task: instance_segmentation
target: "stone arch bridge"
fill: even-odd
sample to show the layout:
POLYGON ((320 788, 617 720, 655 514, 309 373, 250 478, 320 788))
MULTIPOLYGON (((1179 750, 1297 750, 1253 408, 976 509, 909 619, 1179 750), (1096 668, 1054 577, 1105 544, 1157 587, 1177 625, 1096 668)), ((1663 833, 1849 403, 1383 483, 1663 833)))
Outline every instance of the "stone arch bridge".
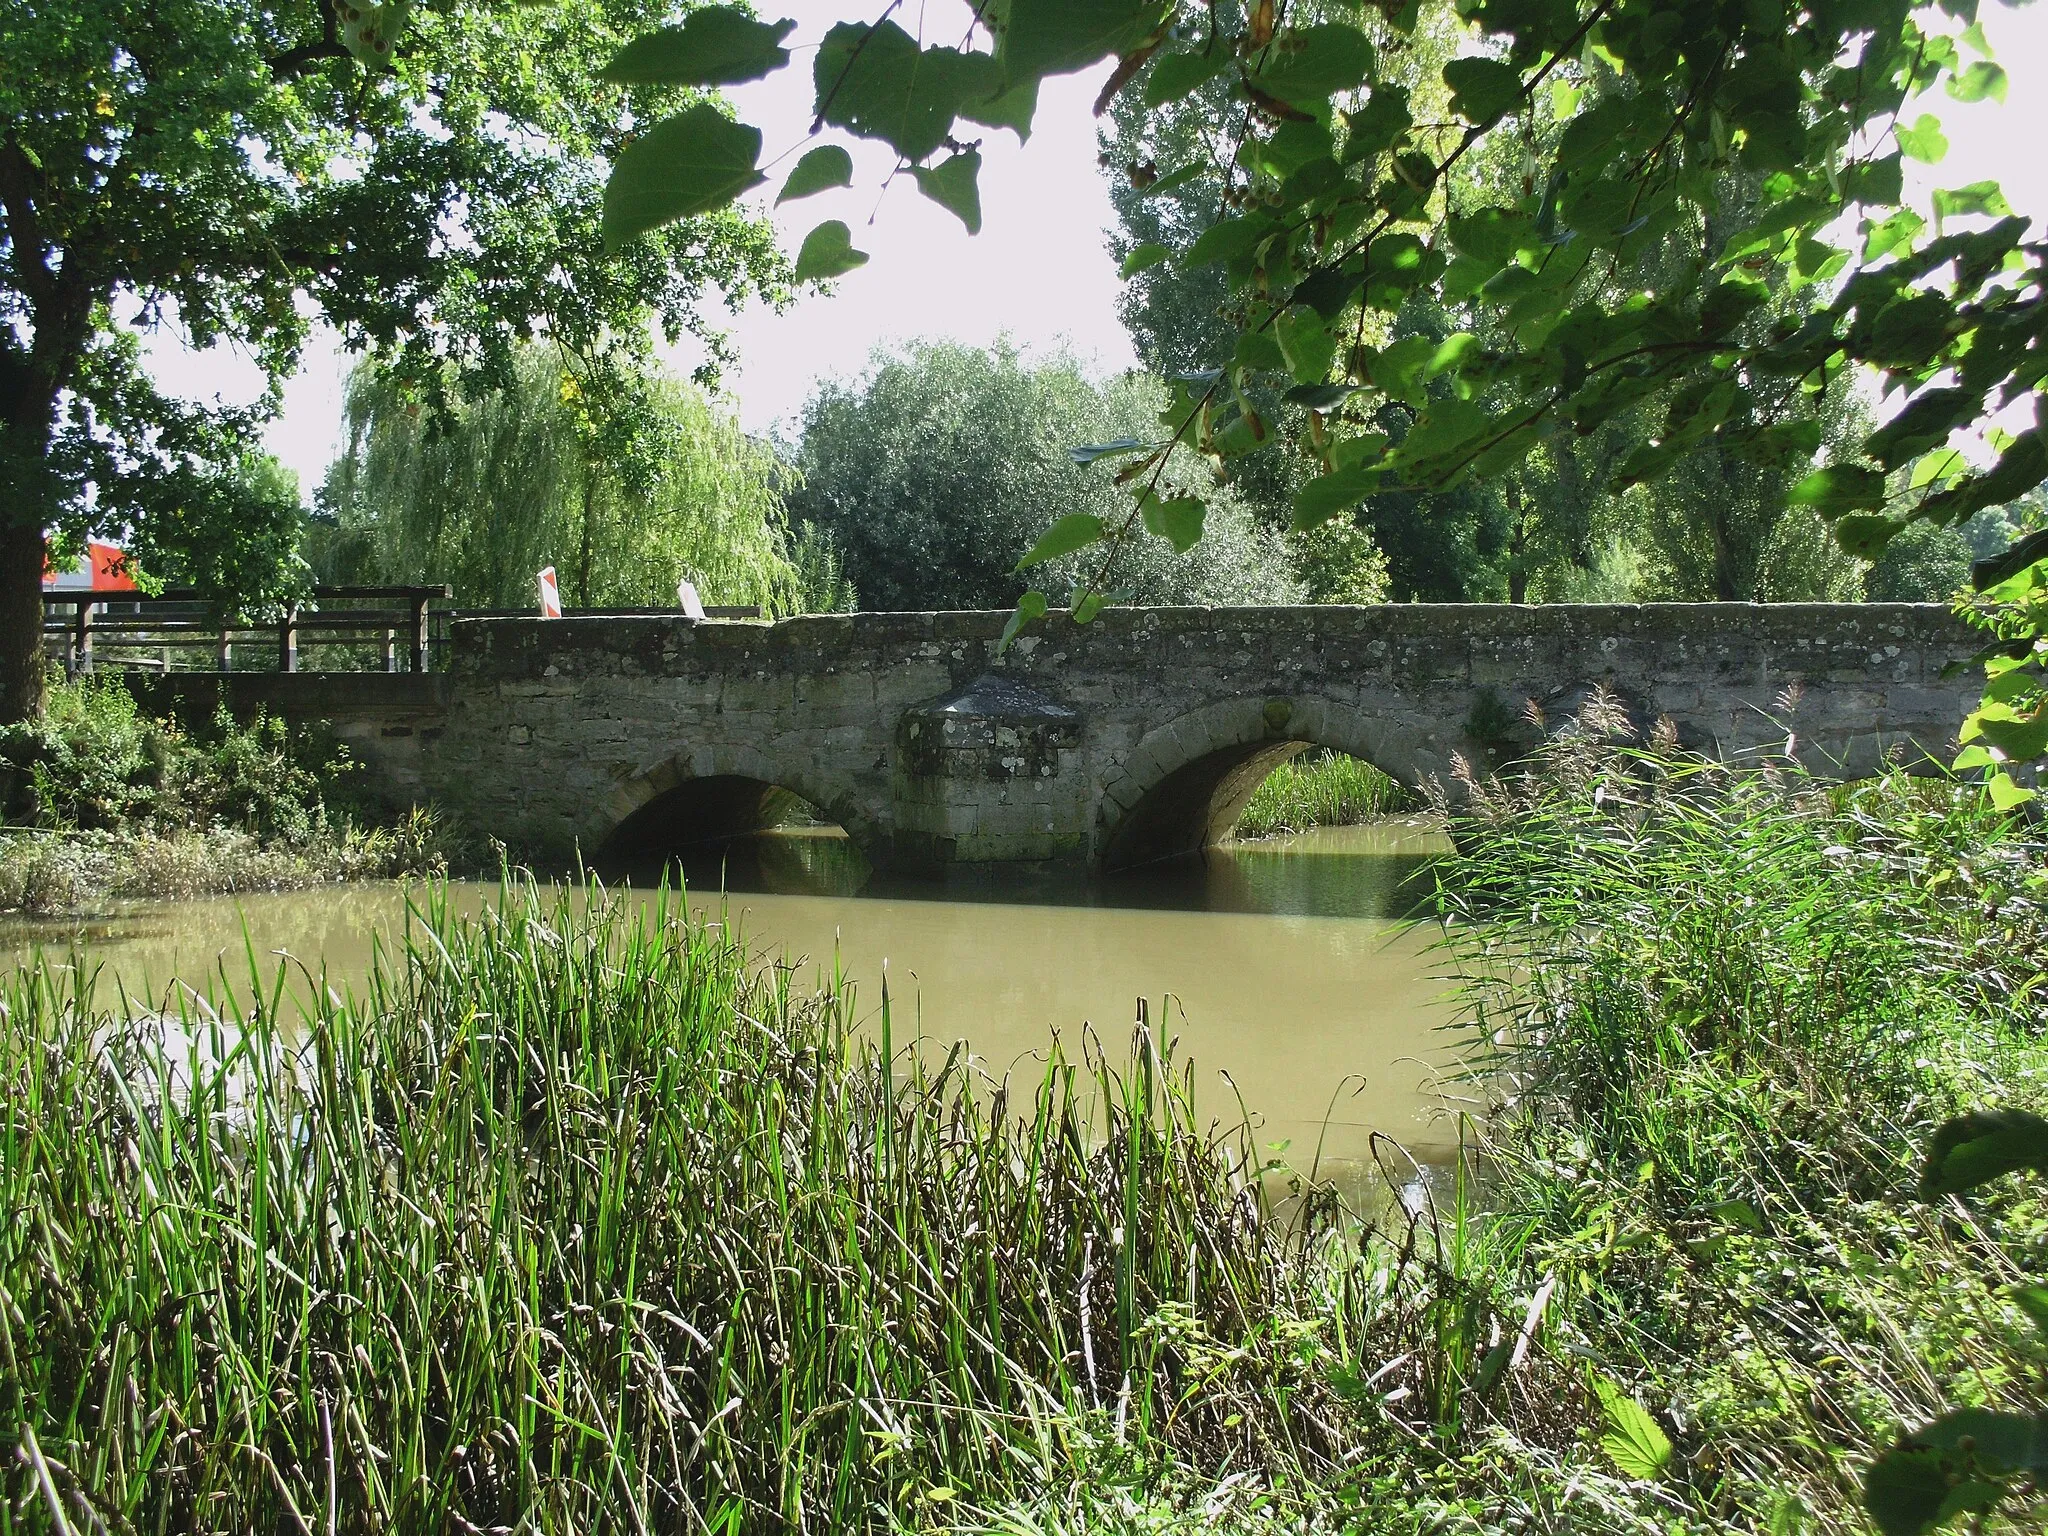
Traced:
POLYGON ((424 677, 230 677, 237 704, 328 718, 398 791, 456 805, 521 853, 549 859, 613 848, 642 853, 764 825, 780 796, 795 794, 841 824, 876 865, 904 869, 1015 863, 1113 869, 1200 848, 1227 832, 1257 782, 1281 760, 1314 745, 1361 756, 1412 787, 1451 780, 1455 754, 1489 767, 1535 744, 1528 706, 1560 723, 1598 686, 1615 693, 1640 731, 1668 716, 1683 742, 1726 758, 1793 748, 1806 766, 1830 776, 1868 775, 1891 755, 1943 757, 1980 686, 1973 635, 1939 605, 1620 605, 1113 609, 1085 628, 1055 614, 997 654, 1004 613, 840 614, 752 624, 653 616, 471 620, 455 624, 448 671, 424 677))

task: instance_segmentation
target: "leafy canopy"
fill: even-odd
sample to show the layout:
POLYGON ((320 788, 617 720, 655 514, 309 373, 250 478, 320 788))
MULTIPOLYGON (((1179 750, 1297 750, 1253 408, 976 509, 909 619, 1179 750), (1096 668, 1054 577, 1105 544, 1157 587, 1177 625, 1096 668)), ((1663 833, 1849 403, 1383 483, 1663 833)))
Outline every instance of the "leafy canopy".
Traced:
POLYGON ((1178 379, 1144 451, 1117 461, 1128 502, 1090 541, 1115 545, 1143 536, 1147 506, 1202 493, 1175 479, 1182 446, 1224 463, 1274 448, 1281 434, 1255 402, 1265 386, 1310 409, 1300 449, 1317 470, 1297 490, 1296 525, 1316 526, 1383 488, 1439 493, 1516 466, 1556 433, 1588 434, 1651 394, 1667 402, 1653 435, 1615 469, 1615 485, 1651 483, 1699 452, 1770 468, 1818 449, 1816 420, 1797 408, 1852 368, 1872 370, 1901 407, 1893 419, 1795 483, 1790 500, 1824 518, 1849 553, 1871 558, 1911 521, 1948 525, 2023 494, 2048 476, 2042 425, 2044 249, 1990 183, 1941 190, 1927 219, 1901 204, 1904 159, 1937 160, 1945 145, 1922 100, 1937 88, 1964 102, 2001 95, 2007 82, 1974 24, 1977 0, 1921 10, 1897 0, 1457 0, 1469 37, 1431 82, 1403 83, 1399 59, 1421 16, 1419 0, 1249 0, 1240 7, 1164 0, 998 0, 978 8, 958 47, 918 44, 887 20, 837 25, 814 63, 819 125, 886 142, 912 167, 971 152, 973 124, 1005 123, 1024 133, 1039 80, 1116 57, 1103 102, 1129 91, 1161 104, 1222 81, 1212 130, 1186 162, 1130 167, 1154 191, 1213 186, 1218 216, 1199 228, 1172 228, 1137 264, 1222 271, 1236 343, 1178 379), (1419 293, 1462 307, 1476 322, 1428 352, 1378 347, 1383 321, 1419 293), (1667 270, 1668 235, 1707 228, 1731 171, 1759 188, 1749 219, 1678 275, 1667 270), (2032 399, 2036 418, 1979 467, 1948 454, 1940 477, 1915 469, 1996 408, 2032 399), (1452 184, 1460 163, 1504 142, 1518 149, 1523 174, 1489 187, 1452 184), (1788 286, 1825 296, 1802 314, 1768 302, 1788 286), (1390 402, 1411 422, 1397 438, 1374 420, 1390 402))

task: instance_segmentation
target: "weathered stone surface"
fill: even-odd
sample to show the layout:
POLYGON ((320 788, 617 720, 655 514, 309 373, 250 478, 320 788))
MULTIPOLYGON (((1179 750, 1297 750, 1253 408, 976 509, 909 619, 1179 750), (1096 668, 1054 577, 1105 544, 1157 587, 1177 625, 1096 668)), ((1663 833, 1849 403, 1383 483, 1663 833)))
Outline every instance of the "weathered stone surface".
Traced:
POLYGON ((1410 785, 1449 778, 1456 757, 1491 764, 1537 740, 1529 705, 1554 729, 1597 687, 1617 695, 1640 732, 1667 715, 1688 745, 1733 758, 1785 750, 1821 773, 1868 774, 1892 756, 1942 756, 1980 686, 1972 668, 1943 669, 1975 652, 1972 634, 1939 605, 1709 605, 1617 606, 1394 605, 1369 608, 1111 609, 1087 627, 1054 615, 997 655, 1005 613, 830 615, 763 623, 693 623, 679 616, 459 621, 445 679, 367 679, 361 700, 332 689, 295 698, 309 679, 270 679, 270 708, 292 715, 325 714, 400 792, 455 802, 516 847, 541 857, 600 846, 623 819, 663 794, 704 796, 753 806, 729 781, 750 780, 791 790, 840 822, 878 863, 908 866, 1009 861, 1089 865, 1192 848, 1223 827, 1261 774, 1305 745, 1325 745, 1368 759, 1410 785), (374 697, 377 686, 416 681, 441 691, 374 697))

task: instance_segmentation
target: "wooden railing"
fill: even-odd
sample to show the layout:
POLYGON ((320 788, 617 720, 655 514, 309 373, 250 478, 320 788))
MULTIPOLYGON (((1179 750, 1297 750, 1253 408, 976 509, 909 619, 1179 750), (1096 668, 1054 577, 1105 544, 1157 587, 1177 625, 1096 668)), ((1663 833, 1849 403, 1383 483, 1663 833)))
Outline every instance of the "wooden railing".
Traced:
MULTIPOLYGON (((319 647, 354 647, 360 661, 381 660, 381 671, 430 671, 452 620, 467 617, 531 617, 531 610, 457 610, 443 606, 453 591, 443 586, 326 586, 314 588, 309 605, 289 607, 277 620, 265 624, 221 623, 213 606, 196 592, 172 590, 158 595, 57 590, 43 593, 45 646, 62 661, 68 676, 91 671, 100 664, 169 672, 173 650, 212 649, 216 670, 300 671, 301 650, 319 647), (262 659, 247 665, 252 650, 262 659)), ((705 615, 713 619, 756 619, 761 609, 750 606, 710 606, 705 615)), ((613 609, 572 613, 573 618, 667 613, 673 610, 613 609)), ((360 664, 346 670, 377 670, 360 664)))
POLYGON ((316 586, 310 605, 289 605, 276 621, 264 624, 224 623, 200 593, 173 590, 159 594, 53 591, 44 593, 46 643, 53 641, 69 675, 93 670, 101 646, 114 653, 106 658, 113 664, 170 670, 170 652, 180 649, 213 649, 218 671, 235 670, 235 649, 260 647, 274 657, 275 671, 297 672, 302 647, 339 646, 366 647, 381 658, 383 671, 425 672, 429 666, 431 604, 451 597, 451 587, 441 586, 316 586), (319 605, 365 602, 380 606, 327 608, 319 605), (409 665, 399 667, 401 652, 409 665))

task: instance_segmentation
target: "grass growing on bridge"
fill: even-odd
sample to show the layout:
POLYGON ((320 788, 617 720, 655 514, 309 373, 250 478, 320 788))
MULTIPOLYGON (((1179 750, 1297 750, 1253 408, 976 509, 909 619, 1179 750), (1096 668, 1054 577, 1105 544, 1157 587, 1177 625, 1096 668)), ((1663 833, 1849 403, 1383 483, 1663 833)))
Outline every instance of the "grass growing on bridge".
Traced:
POLYGON ((1410 808, 1414 800, 1399 783, 1365 761, 1345 754, 1317 749, 1281 764, 1261 783, 1240 818, 1234 835, 1243 838, 1257 838, 1302 831, 1315 827, 1352 825, 1410 808))

